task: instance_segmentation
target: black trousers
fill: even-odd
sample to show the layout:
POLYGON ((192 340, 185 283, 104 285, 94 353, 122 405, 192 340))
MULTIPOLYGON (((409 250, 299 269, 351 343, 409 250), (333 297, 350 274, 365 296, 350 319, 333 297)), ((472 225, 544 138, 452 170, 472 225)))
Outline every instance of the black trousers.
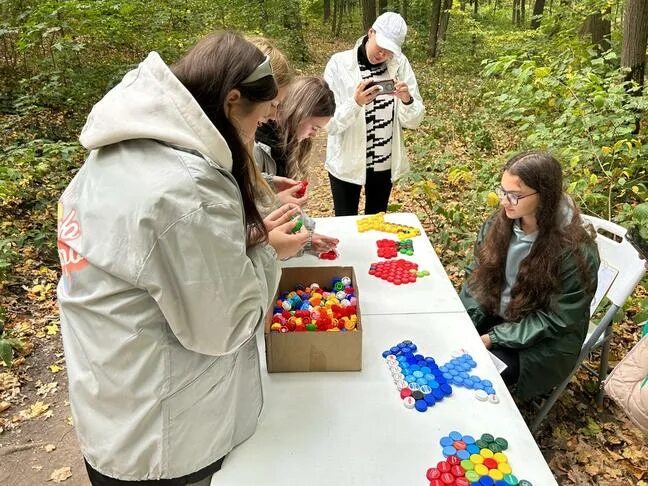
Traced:
MULTIPOLYGON (((367 169, 365 188, 365 215, 386 212, 392 187, 391 178, 391 170, 377 172, 372 169, 367 169)), ((340 180, 329 173, 329 177, 334 204, 335 216, 346 216, 357 215, 362 186, 344 181, 340 180)))
MULTIPOLYGON (((515 385, 518 381, 520 373, 520 368, 519 351, 511 348, 508 348, 495 346, 490 349, 490 352, 496 356, 508 366, 500 375, 507 386, 515 385)), ((479 328, 477 329, 480 335, 487 334, 495 325, 500 324, 504 320, 499 316, 492 315, 487 317, 479 328)))
POLYGON ((87 472, 92 486, 186 486, 200 481, 220 470, 225 457, 224 457, 198 471, 180 478, 153 480, 131 481, 115 479, 104 475, 93 468, 88 462, 84 460, 87 472))
POLYGON ((518 382, 520 371, 519 351, 510 348, 494 347, 489 351, 505 363, 507 367, 500 375, 507 386, 515 385, 518 382))

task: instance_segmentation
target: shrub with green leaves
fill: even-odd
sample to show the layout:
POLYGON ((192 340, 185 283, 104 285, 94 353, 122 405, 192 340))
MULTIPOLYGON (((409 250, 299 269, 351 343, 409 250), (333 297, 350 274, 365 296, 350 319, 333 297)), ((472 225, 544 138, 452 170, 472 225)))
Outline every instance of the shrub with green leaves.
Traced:
POLYGON ((570 181, 569 189, 585 211, 606 219, 618 219, 625 203, 633 205, 648 198, 648 174, 646 167, 648 147, 645 143, 645 129, 636 134, 637 116, 648 108, 648 99, 644 96, 634 96, 630 94, 622 71, 615 66, 616 54, 610 51, 602 56, 579 57, 577 51, 568 48, 561 52, 537 52, 532 56, 510 55, 485 63, 484 74, 493 80, 488 98, 503 119, 523 134, 525 148, 546 148, 557 155, 566 169, 566 179, 570 181))
POLYGON ((23 346, 21 340, 17 338, 11 337, 5 328, 6 312, 4 308, 0 306, 0 359, 4 362, 7 367, 11 366, 13 360, 14 350, 19 351, 21 350, 23 346))

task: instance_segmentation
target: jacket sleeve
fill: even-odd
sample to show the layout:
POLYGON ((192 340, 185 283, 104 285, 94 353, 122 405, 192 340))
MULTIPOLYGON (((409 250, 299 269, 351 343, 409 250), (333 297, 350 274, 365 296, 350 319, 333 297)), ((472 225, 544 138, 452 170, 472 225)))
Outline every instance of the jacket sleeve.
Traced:
POLYGON ((490 220, 482 225, 477 236, 474 247, 474 257, 472 262, 465 268, 465 282, 460 292, 459 296, 466 310, 477 329, 487 319, 487 314, 485 310, 477 300, 473 296, 470 291, 467 281, 472 272, 478 265, 478 259, 479 249, 483 241, 484 237, 490 226, 490 220))
POLYGON ((266 174, 270 176, 275 176, 277 172, 276 164, 269 152, 270 148, 263 144, 259 142, 255 142, 253 150, 253 157, 261 173, 266 174))
POLYGON ((279 271, 274 250, 267 245, 247 251, 240 207, 232 204, 204 205, 177 221, 160 236, 148 256, 138 276, 137 285, 146 289, 158 305, 173 333, 185 348, 199 353, 216 356, 232 353, 251 338, 261 322, 275 291, 279 271))
POLYGON ((425 110, 416 79, 415 75, 407 58, 403 56, 404 58, 398 69, 398 74, 399 80, 404 81, 408 86, 409 91, 413 99, 412 103, 408 105, 401 102, 398 105, 398 117, 403 128, 414 129, 419 126, 425 114, 425 110))
MULTIPOLYGON (((558 294, 553 297, 551 308, 546 310, 539 310, 531 313, 518 322, 507 322, 494 326, 489 333, 492 344, 515 349, 521 349, 530 347, 543 339, 552 338, 569 333, 577 326, 582 325, 589 318, 589 308, 594 292, 589 292, 583 285, 574 254, 566 254, 562 265, 560 290, 558 294)), ((583 249, 583 253, 586 259, 588 270, 594 280, 592 287, 596 288, 599 259, 596 247, 583 249)))
MULTIPOLYGON (((361 113, 364 113, 364 107, 357 104, 352 94, 354 91, 349 92, 349 87, 344 85, 344 77, 349 75, 346 73, 341 73, 335 55, 328 62, 323 75, 334 95, 336 106, 334 115, 329 122, 326 127, 329 134, 334 135, 342 133, 357 120, 361 113)), ((355 85, 351 88, 355 91, 355 85)))

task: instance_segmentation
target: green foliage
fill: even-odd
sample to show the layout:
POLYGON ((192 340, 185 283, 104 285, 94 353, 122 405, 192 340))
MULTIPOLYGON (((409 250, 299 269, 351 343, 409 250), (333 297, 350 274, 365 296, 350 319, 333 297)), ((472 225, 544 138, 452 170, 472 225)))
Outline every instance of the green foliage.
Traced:
POLYGON ((39 139, 26 142, 17 142, 3 148, 1 153, 3 162, 0 166, 0 212, 13 215, 13 221, 9 221, 0 227, 0 277, 6 274, 12 264, 18 261, 20 249, 28 246, 36 250, 45 260, 53 263, 57 261, 56 238, 56 205, 52 200, 52 196, 58 197, 79 165, 83 152, 77 142, 55 142, 39 139), (14 220, 24 219, 25 223, 17 225, 14 220))
POLYGON ((141 0, 97 0, 89 1, 73 0, 21 1, 0 0, 0 72, 7 81, 8 93, 0 97, 0 109, 25 113, 39 107, 50 107, 58 109, 81 108, 82 113, 129 69, 150 51, 157 50, 167 62, 173 62, 200 37, 214 29, 231 29, 278 38, 281 46, 297 61, 305 61, 309 58, 303 35, 300 6, 298 0, 239 0, 235 1, 175 0, 152 2, 141 0))
POLYGON ((6 316, 6 310, 0 306, 0 360, 2 360, 7 367, 10 367, 12 363, 14 350, 19 351, 23 349, 23 345, 21 340, 10 336, 5 326, 6 316))
POLYGON ((0 213, 5 223, 0 226, 0 280, 7 277, 12 266, 20 261, 20 254, 27 249, 46 262, 56 263, 56 201, 82 162, 84 151, 75 140, 92 105, 130 69, 143 59, 148 52, 156 49, 169 64, 179 58, 197 39, 214 30, 227 29, 271 37, 297 63, 308 60, 300 2, 296 0, 166 0, 160 3, 141 0, 28 0, 22 1, 0 0, 0 75, 3 81, 0 102, 0 213))
POLYGON ((646 166, 645 162, 648 149, 644 143, 645 133, 634 134, 637 114, 648 108, 648 99, 629 94, 621 71, 609 63, 617 57, 610 51, 603 57, 592 57, 585 61, 575 58, 572 51, 567 50, 557 56, 538 56, 530 59, 508 56, 486 63, 484 74, 494 79, 494 90, 487 93, 500 115, 525 136, 524 146, 529 147, 545 147, 556 153, 566 166, 569 190, 578 197, 582 206, 592 213, 611 219, 619 213, 624 202, 633 203, 648 197, 646 166))

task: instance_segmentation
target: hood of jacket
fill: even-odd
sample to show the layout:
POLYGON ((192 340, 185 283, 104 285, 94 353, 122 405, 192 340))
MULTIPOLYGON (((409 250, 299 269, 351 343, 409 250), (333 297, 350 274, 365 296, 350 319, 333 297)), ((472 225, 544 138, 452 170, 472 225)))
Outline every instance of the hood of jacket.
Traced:
POLYGON ((89 151, 128 140, 143 139, 151 139, 192 151, 197 151, 210 163, 232 172, 232 155, 227 143, 190 93, 176 77, 156 52, 151 52, 145 60, 135 69, 127 73, 119 84, 112 89, 93 107, 80 136, 80 142, 89 151))

